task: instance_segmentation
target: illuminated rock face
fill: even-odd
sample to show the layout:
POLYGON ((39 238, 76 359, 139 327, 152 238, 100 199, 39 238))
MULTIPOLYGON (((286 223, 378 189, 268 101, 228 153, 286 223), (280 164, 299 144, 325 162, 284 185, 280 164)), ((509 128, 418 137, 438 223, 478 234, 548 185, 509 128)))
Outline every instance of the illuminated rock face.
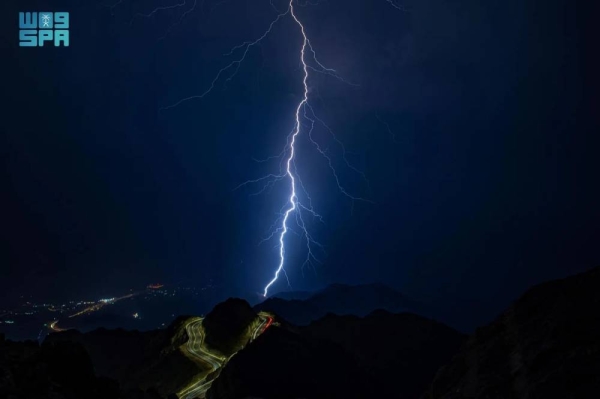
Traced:
POLYGON ((460 354, 438 374, 426 396, 427 399, 455 399, 478 398, 500 399, 523 398, 536 399, 597 398, 600 391, 600 320, 598 313, 600 306, 600 268, 586 273, 540 285, 531 289, 491 324, 476 331, 460 354))

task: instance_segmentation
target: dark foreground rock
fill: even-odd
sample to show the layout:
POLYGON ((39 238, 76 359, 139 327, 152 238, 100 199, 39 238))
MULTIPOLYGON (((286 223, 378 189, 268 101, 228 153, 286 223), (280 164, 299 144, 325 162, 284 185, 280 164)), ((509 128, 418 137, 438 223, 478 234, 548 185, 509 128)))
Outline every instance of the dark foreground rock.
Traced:
POLYGON ((252 397, 285 399, 286 398, 362 398, 367 397, 366 387, 370 384, 362 374, 355 360, 340 347, 305 337, 282 328, 270 328, 253 342, 234 356, 213 384, 207 395, 208 399, 223 399, 252 397))
POLYGON ((116 380, 124 391, 137 398, 141 392, 152 391, 162 396, 166 396, 186 386, 189 382, 199 371, 198 365, 183 354, 178 348, 189 339, 185 328, 188 318, 184 316, 176 319, 167 329, 143 332, 135 331, 98 329, 87 333, 81 333, 75 330, 50 334, 46 339, 45 344, 64 342, 78 344, 85 348, 92 360, 97 375, 116 380))
POLYGON ((429 385, 439 368, 449 362, 466 340, 467 336, 441 323, 410 313, 395 314, 382 310, 378 310, 363 318, 352 316, 337 316, 331 314, 305 328, 305 334, 339 344, 356 358, 364 371, 375 384, 370 390, 371 394, 392 395, 387 397, 418 398, 429 385))
POLYGON ((257 315, 246 301, 238 298, 230 298, 225 301, 216 305, 214 309, 208 314, 203 321, 203 326, 206 333, 206 344, 210 347, 217 350, 226 355, 230 355, 236 352, 244 346, 247 342, 247 330, 257 317, 257 315))
POLYGON ((378 311, 363 318, 352 316, 338 316, 331 314, 307 327, 301 328, 273 326, 254 342, 234 356, 213 384, 207 396, 211 399, 234 399, 252 397, 269 399, 282 398, 418 398, 431 380, 439 367, 449 361, 467 337, 442 324, 411 314, 394 314, 383 311, 378 311))
POLYGON ((97 399, 160 399, 159 395, 154 392, 137 390, 122 391, 117 381, 95 375, 91 359, 84 348, 79 344, 71 342, 51 342, 45 343, 41 346, 32 341, 22 342, 16 342, 0 340, 0 398, 21 399, 78 399, 82 398, 97 399))
POLYGON ((595 399, 600 397, 600 268, 576 276, 539 285, 530 290, 489 326, 478 329, 458 356, 438 374, 425 398, 430 399, 460 399, 475 398, 498 399, 595 399))

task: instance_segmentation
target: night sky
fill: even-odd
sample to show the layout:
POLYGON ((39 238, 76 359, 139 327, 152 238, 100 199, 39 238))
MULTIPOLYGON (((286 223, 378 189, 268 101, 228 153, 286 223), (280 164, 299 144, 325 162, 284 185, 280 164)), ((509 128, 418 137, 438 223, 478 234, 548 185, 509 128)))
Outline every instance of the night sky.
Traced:
MULTIPOLYGON (((350 193, 370 199, 373 203, 353 202, 339 192, 327 163, 303 136, 298 143, 298 170, 325 224, 311 223, 313 235, 325 246, 321 264, 302 269, 305 245, 295 233, 289 235, 288 275, 294 289, 316 289, 331 283, 385 282, 412 296, 476 300, 491 313, 497 311, 532 284, 599 266, 598 123, 592 98, 598 74, 586 68, 585 33, 581 26, 584 12, 570 1, 406 0, 404 12, 381 0, 331 0, 296 8, 320 60, 358 87, 313 72, 309 81, 311 99, 319 115, 346 145, 348 160, 368 176, 369 185, 344 164, 339 147, 322 128, 314 133, 331 155, 341 181, 350 193)), ((143 18, 156 6, 178 4, 177 0, 124 1, 112 8, 93 2, 50 0, 3 3, 1 21, 2 70, 0 139, 2 202, 0 209, 2 300, 25 294, 43 298, 75 298, 113 293, 155 282, 205 285, 211 279, 229 295, 253 295, 262 291, 277 266, 276 240, 258 246, 287 199, 287 181, 256 197, 260 185, 234 190, 241 182, 277 171, 277 161, 256 163, 280 152, 293 125, 295 108, 301 99, 300 31, 288 15, 259 46, 253 48, 231 82, 219 81, 210 95, 164 111, 160 109, 207 89, 217 72, 233 58, 223 57, 233 46, 260 37, 276 15, 268 0, 197 1, 143 18), (18 48, 18 11, 70 11, 70 48, 18 48)), ((282 279, 271 292, 288 289, 282 279)), ((275 1, 282 10, 287 2, 275 1)))

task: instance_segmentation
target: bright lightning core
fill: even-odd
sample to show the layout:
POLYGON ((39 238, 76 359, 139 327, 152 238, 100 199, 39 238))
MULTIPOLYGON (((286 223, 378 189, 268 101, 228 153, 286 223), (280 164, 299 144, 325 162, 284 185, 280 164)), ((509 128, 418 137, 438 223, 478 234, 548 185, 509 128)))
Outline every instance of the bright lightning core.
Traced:
POLYGON ((280 258, 279 265, 272 280, 265 286, 263 295, 267 297, 268 290, 277 280, 284 266, 285 260, 285 244, 284 239, 288 230, 287 223, 290 213, 296 210, 297 206, 296 185, 296 181, 291 169, 291 165, 295 155, 295 141, 297 136, 300 132, 300 110, 308 103, 308 87, 307 83, 308 75, 308 69, 305 60, 305 53, 308 40, 303 26, 294 13, 293 0, 290 0, 290 11, 294 19, 301 29, 303 37, 303 44, 301 50, 301 61, 303 65, 304 76, 303 77, 304 94, 302 100, 297 107, 295 116, 296 120, 294 129, 291 135, 290 150, 290 154, 287 160, 286 168, 286 172, 290 179, 291 185, 291 192, 289 200, 290 206, 285 212, 282 223, 279 241, 279 252, 280 258))
POLYGON ((288 221, 291 214, 296 212, 298 224, 304 234, 307 244, 307 262, 316 259, 313 254, 311 244, 319 245, 310 235, 302 218, 301 208, 320 218, 315 212, 310 204, 306 207, 299 202, 296 191, 297 177, 295 173, 296 138, 301 133, 301 120, 304 116, 310 123, 309 138, 322 155, 326 157, 333 172, 340 191, 353 199, 361 199, 351 196, 341 185, 330 159, 327 155, 312 138, 312 131, 316 119, 318 119, 309 103, 309 90, 308 86, 309 70, 325 73, 339 78, 335 70, 325 67, 319 62, 307 36, 304 26, 295 12, 293 0, 290 0, 288 11, 299 28, 302 35, 302 45, 300 55, 303 73, 303 86, 304 90, 302 99, 296 108, 294 129, 288 138, 289 154, 286 161, 285 174, 289 179, 290 185, 290 194, 287 207, 281 219, 281 225, 277 231, 279 235, 279 263, 274 276, 265 287, 263 295, 267 296, 269 288, 277 281, 281 272, 285 272, 285 237, 288 232, 288 221), (316 64, 316 68, 308 65, 306 58, 307 49, 311 53, 313 62, 316 64), (307 112, 307 108, 313 116, 312 119, 307 112))
POLYGON ((340 192, 353 201, 371 201, 350 194, 342 185, 327 149, 322 148, 313 137, 313 130, 317 122, 322 125, 341 149, 345 165, 366 180, 364 173, 350 164, 346 157, 346 150, 342 143, 324 121, 318 117, 310 103, 308 82, 311 72, 328 75, 350 85, 355 85, 346 81, 333 69, 326 67, 318 60, 304 26, 296 12, 294 0, 290 0, 285 11, 278 11, 271 0, 271 5, 278 13, 265 32, 254 41, 248 41, 234 47, 224 56, 232 56, 237 53, 241 54, 219 71, 209 86, 203 93, 182 99, 162 109, 166 110, 176 107, 184 102, 195 99, 202 99, 212 91, 219 80, 226 75, 225 82, 230 81, 237 73, 251 48, 257 45, 270 34, 275 24, 287 17, 300 29, 302 44, 299 57, 302 68, 303 95, 295 110, 295 119, 292 131, 288 134, 286 145, 280 154, 274 158, 280 158, 280 171, 240 184, 238 188, 249 184, 264 183, 263 187, 258 193, 262 193, 279 181, 287 180, 289 184, 289 195, 285 205, 281 211, 281 215, 273 225, 271 233, 263 242, 278 237, 279 258, 278 265, 271 280, 264 287, 263 295, 267 296, 270 288, 279 278, 282 273, 287 277, 285 272, 286 260, 286 236, 290 229, 290 220, 293 215, 307 246, 305 265, 318 261, 312 248, 321 246, 311 235, 303 218, 303 211, 322 221, 322 217, 313 209, 311 199, 296 170, 297 149, 296 145, 298 136, 302 133, 303 121, 307 127, 306 135, 311 143, 326 160, 340 192), (299 188, 307 199, 307 204, 299 201, 298 190, 299 188))

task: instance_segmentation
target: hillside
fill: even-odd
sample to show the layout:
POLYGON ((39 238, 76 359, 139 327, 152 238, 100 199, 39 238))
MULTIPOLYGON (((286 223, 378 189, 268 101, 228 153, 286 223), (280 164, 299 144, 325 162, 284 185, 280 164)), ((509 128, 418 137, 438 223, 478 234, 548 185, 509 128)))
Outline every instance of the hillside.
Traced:
POLYGON ((252 326, 257 322, 257 315, 245 300, 234 298, 230 298, 216 306, 206 317, 203 321, 203 326, 206 333, 206 344, 221 353, 228 356, 233 354, 246 345, 249 339, 252 326))
POLYGON ((600 387, 600 267, 579 275, 542 284, 531 289, 488 326, 478 329, 457 357, 437 375, 425 397, 427 399, 457 399, 478 398, 501 399, 519 398, 540 399, 591 399, 599 397, 600 387))
POLYGON ((365 317, 329 315, 302 329, 284 326, 272 328, 236 355, 225 367, 208 392, 208 399, 232 399, 248 397, 273 398, 351 398, 388 397, 392 393, 398 397, 417 398, 433 377, 435 371, 455 354, 466 337, 445 325, 411 314, 394 314, 383 311, 378 311, 365 317))
POLYGON ((135 331, 99 329, 88 333, 83 333, 73 330, 50 334, 45 342, 75 342, 80 344, 88 351, 98 375, 114 379, 125 389, 139 389, 144 390, 153 389, 161 395, 166 396, 183 388, 196 376, 208 370, 205 365, 195 362, 179 349, 189 338, 184 327, 189 317, 179 317, 167 329, 144 332, 135 331))
POLYGON ((121 389, 117 381, 104 377, 100 377, 95 374, 93 363, 84 347, 78 343, 65 341, 46 342, 41 346, 32 341, 20 342, 7 341, 0 334, 0 398, 23 398, 82 399, 161 399, 155 391, 150 390, 145 392, 138 389, 121 389))
POLYGON ((439 368, 449 362, 468 337, 445 325, 417 315, 408 313, 394 314, 379 309, 363 318, 352 316, 338 316, 330 314, 304 328, 303 333, 310 336, 338 344, 355 357, 363 370, 368 374, 382 396, 395 391, 400 397, 415 398, 425 390, 439 368))
MULTIPOLYGON (((600 368, 600 268, 583 274, 543 284, 531 289, 488 326, 480 328, 469 337, 440 322, 408 312, 395 313, 379 309, 360 316, 329 313, 301 327, 269 313, 257 313, 242 299, 230 299, 218 305, 205 317, 179 317, 166 329, 147 332, 99 329, 88 333, 69 331, 51 334, 41 346, 32 342, 10 342, 0 336, 0 397, 74 399, 135 399, 185 398, 236 399, 250 398, 277 399, 312 398, 317 399, 390 398, 413 399, 590 399, 598 397, 600 368)), ((361 311, 378 304, 403 306, 412 302, 397 293, 372 286, 359 287, 333 286, 302 301, 287 301, 313 306, 322 303, 338 311, 350 309, 361 311), (361 294, 365 304, 355 302, 361 294)))
POLYGON ((228 359, 232 355, 262 333, 273 321, 271 316, 266 313, 256 314, 246 301, 232 298, 217 305, 205 318, 195 317, 179 317, 166 329, 147 332, 99 329, 88 333, 82 333, 72 330, 51 334, 45 341, 50 344, 61 343, 81 346, 89 354, 99 375, 113 379, 125 390, 151 391, 162 397, 177 394, 187 398, 191 398, 203 395, 228 359))

